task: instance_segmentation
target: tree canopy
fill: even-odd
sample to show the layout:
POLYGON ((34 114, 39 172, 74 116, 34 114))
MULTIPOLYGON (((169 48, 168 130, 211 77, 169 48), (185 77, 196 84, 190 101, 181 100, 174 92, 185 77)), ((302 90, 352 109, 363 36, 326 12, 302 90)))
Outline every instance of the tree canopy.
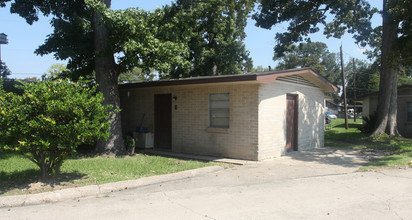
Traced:
POLYGON ((278 62, 276 69, 291 69, 301 67, 309 67, 313 69, 318 73, 336 85, 341 84, 340 67, 337 54, 329 52, 328 48, 326 44, 321 42, 307 42, 309 43, 292 44, 285 48, 285 51, 281 57, 275 55, 273 59, 278 62))
POLYGON ((125 72, 120 74, 119 79, 119 83, 133 82, 144 81, 152 81, 155 76, 155 74, 153 73, 147 73, 149 74, 143 73, 141 68, 136 67, 129 71, 125 72))
POLYGON ((52 64, 48 69, 42 76, 42 80, 52 80, 61 79, 70 78, 70 73, 65 64, 59 63, 54 63, 56 64, 52 64))
POLYGON ((11 71, 8 68, 5 63, 0 61, 0 78, 4 78, 2 79, 9 77, 7 76, 11 75, 11 71))
MULTIPOLYGON (((26 19, 27 23, 31 24, 39 19, 38 13, 42 13, 47 16, 52 16, 51 24, 54 28, 53 32, 46 38, 45 43, 38 48, 34 53, 41 55, 53 53, 56 59, 68 60, 67 67, 70 71, 72 80, 76 80, 81 76, 90 76, 95 78, 105 98, 105 104, 111 105, 115 109, 120 107, 120 101, 118 91, 118 77, 120 73, 140 66, 144 71, 155 69, 162 73, 167 73, 178 65, 186 68, 191 65, 184 57, 188 52, 186 44, 175 40, 172 34, 175 23, 164 25, 158 25, 164 16, 162 8, 149 12, 140 9, 110 10, 111 0, 105 0, 69 0, 64 2, 55 0, 29 1, 22 1, 14 0, 11 5, 11 13, 17 13, 26 19)), ((96 148, 98 153, 107 154, 121 154, 125 153, 121 128, 121 116, 119 112, 112 115, 110 131, 111 135, 105 143, 99 143, 96 148)), ((10 0, 1 0, 2 4, 10 0)))
POLYGON ((164 37, 169 33, 173 33, 172 29, 176 24, 169 23, 167 26, 160 26, 159 23, 163 18, 163 9, 157 9, 152 12, 145 11, 137 8, 131 8, 123 10, 112 10, 99 1, 89 0, 84 1, 76 0, 65 1, 65 5, 54 0, 45 0, 41 1, 32 1, 23 3, 20 1, 14 1, 11 6, 11 13, 17 13, 24 18, 30 24, 38 20, 38 10, 47 16, 52 16, 51 24, 55 29, 47 38, 44 43, 34 52, 38 55, 53 54, 57 60, 68 60, 67 68, 71 70, 72 78, 76 79, 80 76, 89 75, 93 73, 94 69, 94 59, 96 55, 93 43, 93 16, 95 12, 101 13, 100 23, 111 32, 108 40, 109 50, 103 53, 116 54, 116 58, 117 70, 119 74, 127 70, 131 70, 135 67, 139 67, 145 70, 154 69, 163 72, 168 72, 173 68, 170 64, 190 65, 183 59, 179 58, 186 53, 186 45, 182 42, 178 42, 171 37, 164 37))
MULTIPOLYGON (((229 74, 238 73, 248 70, 252 67, 250 59, 242 41, 245 37, 244 30, 247 16, 253 8, 253 0, 219 1, 191 1, 181 0, 172 5, 150 11, 133 8, 122 10, 110 10, 111 0, 72 0, 64 1, 52 0, 30 1, 12 0, 0 0, 0 6, 4 7, 6 2, 11 2, 11 12, 18 14, 26 20, 28 24, 32 24, 39 19, 39 13, 51 17, 51 24, 54 29, 39 48, 34 52, 39 55, 52 54, 59 60, 68 60, 67 66, 72 80, 77 80, 81 75, 95 78, 105 98, 105 104, 109 104, 115 108, 120 108, 120 102, 117 85, 120 73, 131 71, 136 67, 141 69, 145 74, 155 71, 159 72, 161 78, 178 77, 185 77, 195 75, 229 74)), ((110 131, 111 135, 105 144, 98 144, 97 150, 102 153, 119 153, 124 152, 123 142, 122 138, 120 112, 112 115, 110 131)))
POLYGON ((369 3, 365 0, 325 0, 319 1, 315 0, 303 1, 264 0, 261 0, 258 11, 252 16, 256 21, 257 26, 268 29, 275 25, 288 22, 288 27, 286 32, 281 33, 277 33, 275 37, 277 44, 274 49, 277 56, 281 56, 285 52, 285 48, 293 43, 310 40, 310 35, 319 31, 319 24, 325 25, 324 34, 328 37, 340 37, 347 32, 353 34, 356 42, 365 45, 369 42, 369 37, 373 30, 370 24, 370 20, 377 11, 377 9, 371 7, 369 3), (328 19, 328 16, 332 16, 333 20, 328 19))
POLYGON ((243 41, 246 36, 244 31, 247 19, 254 6, 254 0, 202 0, 198 1, 184 0, 178 0, 170 6, 165 6, 165 16, 162 24, 177 22, 175 33, 177 38, 186 37, 182 40, 187 42, 188 50, 188 54, 185 58, 191 65, 188 69, 177 68, 169 74, 171 78, 205 75, 218 75, 237 74, 243 72, 250 71, 253 66, 249 53, 246 49, 243 41))
POLYGON ((383 9, 379 12, 382 16, 382 26, 374 28, 371 27, 371 17, 379 11, 371 6, 366 0, 311 0, 305 1, 261 0, 258 11, 252 17, 257 21, 256 25, 268 29, 275 25, 288 22, 288 27, 286 32, 276 34, 277 44, 274 49, 277 56, 283 56, 286 48, 293 43, 310 40, 310 34, 318 32, 320 29, 318 25, 324 25, 324 34, 328 37, 340 37, 346 33, 352 33, 356 43, 364 46, 368 44, 372 47, 380 49, 374 51, 371 55, 380 54, 380 85, 376 128, 373 134, 381 134, 385 132, 391 135, 399 135, 396 122, 397 106, 397 77, 400 64, 407 66, 411 66, 412 52, 411 54, 412 43, 411 38, 412 30, 410 21, 412 17, 412 8, 410 2, 406 0, 383 0, 383 9))

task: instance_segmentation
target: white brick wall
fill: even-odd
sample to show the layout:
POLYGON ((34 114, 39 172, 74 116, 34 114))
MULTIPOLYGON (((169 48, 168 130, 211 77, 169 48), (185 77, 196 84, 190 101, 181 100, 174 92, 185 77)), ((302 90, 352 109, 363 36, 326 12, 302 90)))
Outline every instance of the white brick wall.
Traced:
POLYGON ((286 94, 298 94, 298 150, 306 150, 324 146, 324 92, 318 88, 293 84, 284 82, 275 81, 274 83, 262 84, 259 91, 259 159, 279 156, 285 153, 286 137, 286 94))

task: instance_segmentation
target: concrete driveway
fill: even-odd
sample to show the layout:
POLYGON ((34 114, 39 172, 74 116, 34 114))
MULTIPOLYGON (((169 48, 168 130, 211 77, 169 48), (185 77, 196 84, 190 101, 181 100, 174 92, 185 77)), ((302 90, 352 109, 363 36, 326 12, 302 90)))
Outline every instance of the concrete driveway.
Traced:
POLYGON ((379 172, 371 172, 355 173, 359 166, 366 162, 354 151, 327 148, 312 152, 296 153, 280 158, 257 163, 253 163, 186 179, 173 181, 105 195, 98 198, 90 198, 56 203, 22 207, 4 208, 0 209, 0 219, 412 219, 412 169, 392 169, 379 172))

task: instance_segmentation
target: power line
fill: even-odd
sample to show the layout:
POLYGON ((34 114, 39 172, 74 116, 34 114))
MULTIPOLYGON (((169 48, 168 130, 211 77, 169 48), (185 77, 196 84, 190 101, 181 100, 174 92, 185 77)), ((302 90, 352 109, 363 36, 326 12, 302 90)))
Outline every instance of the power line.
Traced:
POLYGON ((42 75, 45 73, 18 73, 12 72, 12 74, 21 75, 42 75))

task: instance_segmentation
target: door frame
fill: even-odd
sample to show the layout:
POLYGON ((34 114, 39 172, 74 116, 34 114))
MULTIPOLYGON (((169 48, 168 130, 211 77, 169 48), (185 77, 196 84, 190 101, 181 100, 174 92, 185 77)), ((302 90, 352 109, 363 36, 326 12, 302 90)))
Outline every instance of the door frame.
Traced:
POLYGON ((286 97, 286 141, 285 150, 286 152, 297 151, 298 149, 298 117, 299 107, 298 109, 299 103, 299 98, 298 94, 287 94, 286 97), (292 122, 290 122, 290 119, 292 119, 292 122), (292 130, 292 133, 290 133, 290 130, 292 130), (291 103, 291 107, 289 106, 291 103), (292 102, 288 101, 291 100, 292 102), (292 137, 289 136, 292 135, 292 137), (293 109, 288 109, 291 108, 293 109))
MULTIPOLYGON (((168 93, 166 94, 155 94, 154 97, 154 148, 156 149, 160 149, 171 150, 172 148, 172 94, 168 93), (159 135, 159 126, 158 122, 159 118, 159 114, 169 114, 168 115, 167 119, 170 126, 170 129, 167 131, 168 135, 167 146, 159 146, 159 138, 161 138, 159 135), (159 98, 163 98, 168 101, 167 106, 159 106, 159 98), (164 111, 168 109, 170 110, 168 111, 164 111)), ((167 116, 165 115, 162 116, 167 116)), ((163 129, 165 128, 164 126, 163 129)))

